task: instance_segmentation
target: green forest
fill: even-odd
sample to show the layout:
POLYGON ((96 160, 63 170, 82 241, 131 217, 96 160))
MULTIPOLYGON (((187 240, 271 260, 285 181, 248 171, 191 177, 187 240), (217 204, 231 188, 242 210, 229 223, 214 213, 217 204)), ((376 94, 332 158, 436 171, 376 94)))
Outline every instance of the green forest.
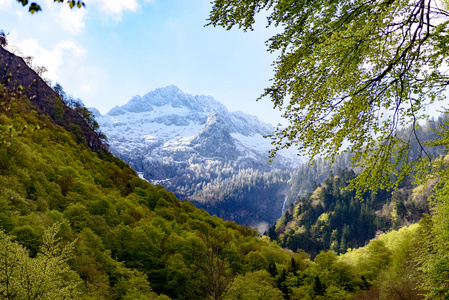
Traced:
MULTIPOLYGON (((387 230, 400 227, 402 219, 375 220, 370 228, 358 223, 337 225, 340 214, 356 209, 353 213, 362 211, 367 223, 373 215, 367 204, 396 203, 393 197, 382 198, 383 193, 372 194, 362 202, 352 199, 353 194, 340 192, 346 181, 354 177, 354 172, 346 170, 328 178, 308 199, 303 199, 277 223, 275 233, 280 238, 261 236, 253 229, 213 216, 185 201, 181 202, 161 186, 154 186, 141 179, 125 163, 109 154, 105 147, 91 141, 96 128, 77 126, 75 122, 90 118, 83 110, 70 108, 47 86, 36 77, 18 76, 27 74, 29 68, 10 75, 3 69, 2 73, 8 79, 1 87, 0 200, 1 243, 0 292, 4 299, 273 299, 347 299, 375 294, 390 299, 398 291, 418 296, 421 290, 413 289, 416 280, 424 274, 412 261, 418 261, 426 254, 424 241, 432 227, 429 219, 425 226, 405 228, 368 243, 363 249, 347 249, 365 245, 377 229, 387 230), (291 230, 298 230, 289 223, 300 216, 310 235, 309 242, 299 242, 301 238, 287 237, 291 230), (357 228, 365 230, 366 234, 346 233, 357 228), (50 95, 45 103, 35 95, 50 95), (391 285, 392 280, 405 280, 404 284, 391 285), (323 202, 312 206, 314 195, 323 202), (18 84, 27 80, 32 81, 28 86, 18 84), (65 122, 70 114, 75 121, 65 122), (316 226, 323 230, 315 233, 316 226)), ((402 211, 396 207, 398 217, 420 212, 402 211)), ((12 64, 21 59, 4 52, 12 64)))
MULTIPOLYGON (((1 86, 0 200, 1 206, 0 217, 1 227, 0 292, 3 299, 347 299, 406 299, 423 298, 422 294, 432 292, 433 279, 444 286, 444 277, 430 277, 442 270, 438 268, 445 243, 434 244, 445 232, 438 221, 439 215, 425 217, 419 224, 395 230, 406 224, 416 222, 429 208, 414 186, 405 184, 394 194, 381 191, 366 194, 362 200, 356 200, 354 191, 342 190, 355 175, 353 171, 346 169, 330 176, 309 195, 290 208, 265 237, 261 236, 253 229, 213 216, 185 201, 181 202, 161 186, 154 186, 141 179, 122 161, 114 157, 102 146, 89 142, 96 133, 89 126, 85 128, 65 121, 70 114, 80 122, 90 116, 65 105, 58 95, 36 77, 32 78, 16 76, 26 72, 20 71, 10 76, 3 68, 3 73, 9 80, 1 86), (28 100, 42 94, 51 96, 46 103, 28 100), (377 231, 390 231, 372 240, 377 231), (17 84, 31 80, 30 86, 17 84)), ((12 62, 20 59, 4 52, 12 62)))
MULTIPOLYGON (((1 86, 1 190, 1 237, 0 292, 3 299, 226 299, 348 299, 369 294, 378 294, 388 299, 398 291, 419 295, 419 290, 413 290, 416 280, 402 275, 419 273, 409 258, 416 253, 409 251, 429 234, 416 226, 392 232, 381 239, 373 240, 363 248, 349 251, 344 255, 337 256, 338 251, 327 251, 324 243, 313 258, 302 249, 290 250, 251 229, 210 215, 187 202, 181 202, 160 186, 153 186, 138 177, 127 165, 104 150, 93 151, 86 142, 78 142, 81 137, 57 124, 51 116, 37 111, 24 92, 17 88, 1 86), (391 285, 392 280, 405 280, 404 285, 391 285)), ((353 176, 353 172, 347 171, 327 180, 323 186, 346 176, 353 176)), ((57 94, 53 94, 54 102, 60 105, 57 94)), ((354 241, 348 236, 346 246, 354 241)), ((333 192, 338 193, 338 183, 333 192)))
MULTIPOLYGON (((282 30, 267 42, 268 50, 278 53, 273 84, 262 96, 270 97, 275 107, 283 110, 290 125, 273 133, 273 157, 279 149, 295 146, 324 167, 306 166, 297 173, 291 206, 264 236, 251 228, 224 220, 177 198, 160 185, 153 185, 142 179, 124 162, 108 152, 106 141, 90 112, 79 102, 67 103, 18 57, 4 49, 5 35, 0 33, 0 224, 0 299, 7 299, 278 299, 449 299, 449 189, 448 122, 445 114, 437 121, 421 127, 419 121, 429 120, 422 112, 427 105, 441 99, 449 80, 441 66, 447 66, 448 21, 447 4, 444 0, 441 9, 424 0, 346 1, 244 1, 213 1, 208 25, 252 30, 256 14, 266 10, 269 26, 280 26, 282 30), (326 162, 338 162, 334 167, 325 167, 326 162), (346 168, 349 160, 354 168, 346 168)), ((240 174, 253 181, 251 188, 270 183, 282 185, 286 177, 281 171, 271 179, 264 174, 240 174)), ((212 183, 203 189, 220 196, 219 185, 212 183)), ((39 6, 32 2, 30 12, 38 11, 39 6)), ((29 1, 18 1, 25 7, 29 1)), ((72 8, 76 1, 67 1, 72 8)))

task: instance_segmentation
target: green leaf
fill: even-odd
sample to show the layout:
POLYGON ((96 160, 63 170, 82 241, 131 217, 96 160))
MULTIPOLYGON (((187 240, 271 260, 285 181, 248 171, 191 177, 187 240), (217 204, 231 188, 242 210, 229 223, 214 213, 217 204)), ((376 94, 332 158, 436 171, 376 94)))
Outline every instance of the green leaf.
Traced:
POLYGON ((35 3, 31 3, 30 8, 29 6, 29 11, 32 15, 33 14, 36 12, 41 11, 41 7, 37 4, 35 3))
POLYGON ((399 179, 414 169, 414 165, 406 164, 409 150, 395 135, 397 129, 416 123, 426 118, 426 107, 435 101, 444 98, 443 91, 449 87, 449 76, 443 72, 443 64, 449 57, 447 49, 447 38, 449 23, 447 7, 441 10, 435 9, 425 0, 396 0, 376 1, 354 0, 322 1, 294 0, 250 0, 246 1, 224 0, 214 0, 208 25, 230 29, 234 26, 251 31, 256 20, 255 16, 263 11, 267 14, 268 26, 276 27, 281 30, 266 42, 269 52, 279 53, 273 65, 275 73, 271 84, 259 98, 269 97, 276 108, 282 110, 288 126, 279 128, 271 135, 273 148, 270 152, 270 158, 274 158, 278 150, 296 146, 300 153, 313 158, 319 156, 333 161, 345 148, 360 153, 354 160, 356 165, 365 169, 363 185, 375 189, 380 185, 390 185, 390 170, 401 165, 399 179))
POLYGON ((28 0, 17 0, 17 2, 23 4, 21 5, 26 6, 28 4, 28 0))

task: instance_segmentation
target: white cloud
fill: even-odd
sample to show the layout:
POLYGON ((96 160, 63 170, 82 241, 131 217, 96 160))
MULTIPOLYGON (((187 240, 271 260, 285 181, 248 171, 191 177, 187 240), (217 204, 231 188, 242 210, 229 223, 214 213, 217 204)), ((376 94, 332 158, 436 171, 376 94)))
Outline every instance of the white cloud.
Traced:
POLYGON ((70 40, 66 40, 57 44, 55 48, 58 50, 69 50, 73 51, 73 52, 77 58, 80 58, 85 56, 86 54, 86 50, 75 42, 75 41, 70 40))
POLYGON ((18 20, 22 20, 24 15, 23 11, 15 11, 15 12, 17 16, 18 20))
POLYGON ((24 10, 25 12, 29 11, 25 8, 22 8, 22 5, 13 0, 0 0, 0 11, 12 13, 16 14, 18 20, 22 20, 24 10))
POLYGON ((103 9, 107 12, 115 14, 120 14, 124 11, 130 10, 129 11, 135 12, 139 6, 138 2, 135 0, 101 0, 103 7, 103 9))
POLYGON ((0 0, 0 9, 8 8, 11 7, 11 4, 16 1, 12 0, 0 0))
POLYGON ((87 7, 90 3, 91 4, 99 3, 102 10, 106 13, 110 15, 113 15, 119 19, 120 19, 123 12, 126 11, 136 12, 139 7, 139 2, 136 0, 85 0, 87 7))
POLYGON ((116 17, 119 21, 121 19, 123 12, 128 11, 132 12, 136 12, 140 7, 141 2, 148 3, 152 3, 156 0, 85 0, 86 6, 88 6, 91 4, 99 4, 102 11, 109 15, 116 17))
POLYGON ((80 59, 86 55, 86 50, 79 45, 75 41, 67 40, 59 43, 51 49, 46 49, 39 45, 38 41, 32 38, 28 38, 17 43, 14 43, 21 51, 25 56, 33 56, 33 65, 38 66, 43 66, 48 70, 43 76, 53 81, 58 81, 61 66, 64 64, 64 57, 67 55, 73 55, 76 59, 80 59))
MULTIPOLYGON (((49 14, 52 16, 45 21, 51 23, 56 22, 57 26, 66 30, 73 34, 77 34, 83 31, 85 27, 85 21, 86 15, 94 8, 90 8, 98 5, 102 12, 119 20, 121 19, 122 15, 125 11, 136 12, 140 6, 140 2, 150 3, 155 1, 153 0, 84 0, 87 6, 79 9, 76 7, 71 10, 67 2, 55 4, 54 0, 46 0, 39 3, 44 11, 37 14, 49 14)), ((23 16, 24 12, 27 12, 27 9, 21 8, 20 4, 13 0, 0 0, 0 10, 10 9, 12 7, 16 6, 21 10, 15 10, 20 20, 23 16)))
POLYGON ((77 8, 71 9, 67 3, 56 3, 52 0, 46 0, 44 10, 45 8, 45 13, 50 13, 54 21, 58 23, 59 26, 69 31, 73 34, 79 33, 83 30, 85 26, 84 19, 88 11, 84 8, 79 9, 77 8))
POLYGON ((84 27, 85 27, 84 18, 87 13, 86 9, 82 8, 83 9, 70 9, 68 5, 63 5, 58 14, 59 22, 61 25, 73 33, 77 33, 81 32, 84 27))

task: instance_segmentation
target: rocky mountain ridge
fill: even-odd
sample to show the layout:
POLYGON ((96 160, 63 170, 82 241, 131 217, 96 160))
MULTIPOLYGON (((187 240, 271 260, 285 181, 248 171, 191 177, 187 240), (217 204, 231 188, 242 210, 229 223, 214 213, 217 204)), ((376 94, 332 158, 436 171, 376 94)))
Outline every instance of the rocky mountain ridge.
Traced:
POLYGON ((74 135, 78 142, 86 143, 93 151, 105 151, 104 146, 99 136, 86 122, 81 115, 59 100, 58 96, 55 92, 35 71, 28 67, 23 58, 19 57, 0 46, 0 83, 6 87, 17 90, 17 96, 28 96, 32 106, 38 114, 44 115, 48 115, 52 118, 52 122, 63 127, 74 135))
MULTIPOLYGON (((124 160, 148 181, 162 184, 181 198, 190 200, 199 206, 203 206, 214 214, 213 205, 198 196, 198 192, 217 178, 222 180, 214 183, 219 185, 233 177, 245 183, 249 178, 234 177, 239 174, 253 174, 244 176, 256 176, 254 172, 240 172, 247 169, 255 170, 261 174, 282 170, 289 171, 302 162, 296 155, 279 155, 273 164, 268 162, 268 152, 271 147, 270 140, 263 137, 272 133, 272 125, 259 121, 257 117, 248 115, 242 112, 229 112, 225 106, 210 96, 195 96, 184 93, 174 85, 163 88, 159 88, 142 96, 135 96, 126 104, 112 108, 106 115, 101 115, 94 109, 90 110, 95 114, 101 129, 108 137, 111 152, 124 160)), ((269 212, 257 214, 259 221, 271 222, 280 216, 289 178, 283 176, 282 185, 276 185, 276 189, 283 189, 266 193, 274 197, 272 205, 259 205, 269 212)), ((223 210, 222 203, 220 217, 238 221, 245 220, 245 216, 235 212, 223 210)), ((220 199, 231 203, 235 197, 223 195, 220 199)), ((244 199, 250 202, 259 201, 260 192, 257 199, 244 199)), ((244 225, 251 225, 252 221, 243 221, 244 225)), ((224 205, 231 210, 233 205, 224 205)))

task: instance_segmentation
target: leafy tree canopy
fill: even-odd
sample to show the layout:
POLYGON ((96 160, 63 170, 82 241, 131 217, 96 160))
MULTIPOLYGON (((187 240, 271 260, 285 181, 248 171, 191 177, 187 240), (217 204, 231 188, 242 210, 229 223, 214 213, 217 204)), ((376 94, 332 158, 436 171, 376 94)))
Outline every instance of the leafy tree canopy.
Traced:
MULTIPOLYGON (((35 14, 34 13, 42 10, 40 5, 34 2, 30 3, 30 5, 28 0, 18 0, 16 1, 24 6, 28 6, 28 3, 29 5, 29 11, 31 14, 35 14)), ((54 2, 62 3, 66 2, 70 7, 71 9, 75 7, 82 8, 80 7, 85 7, 85 3, 83 1, 79 0, 75 1, 76 0, 70 0, 66 1, 62 0, 54 0, 54 2)))
MULTIPOLYGON (((361 183, 368 182, 375 188, 390 184, 391 174, 396 174, 399 180, 418 165, 407 160, 410 141, 416 139, 413 129, 408 140, 398 139, 396 129, 408 124, 417 125, 417 121, 426 118, 425 107, 445 97, 441 94, 447 87, 449 79, 443 67, 448 61, 447 49, 449 13, 445 2, 428 0, 300 0, 296 1, 286 0, 214 0, 208 25, 220 26, 230 29, 235 26, 245 30, 252 30, 257 13, 267 11, 268 26, 277 26, 282 30, 266 42, 269 51, 279 54, 274 64, 275 74, 271 84, 260 97, 270 96, 275 108, 284 111, 283 116, 290 124, 286 127, 277 129, 271 137, 274 148, 271 152, 272 158, 279 149, 296 146, 301 154, 307 153, 313 158, 319 154, 332 159, 345 148, 355 153, 354 160, 358 166, 366 167, 357 182, 361 183)), ((363 185, 359 192, 365 191, 368 185, 363 185)))

